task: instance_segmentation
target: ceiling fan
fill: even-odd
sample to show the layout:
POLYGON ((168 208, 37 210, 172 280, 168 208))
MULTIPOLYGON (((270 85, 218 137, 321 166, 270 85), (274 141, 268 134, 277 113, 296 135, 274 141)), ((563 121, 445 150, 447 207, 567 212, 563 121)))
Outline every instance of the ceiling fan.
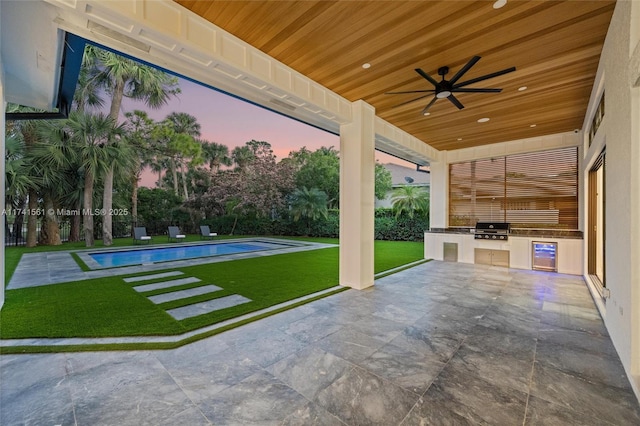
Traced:
POLYGON ((499 93, 503 89, 495 88, 465 88, 469 85, 515 71, 515 67, 509 68, 479 77, 458 83, 458 80, 472 67, 482 58, 479 56, 474 56, 449 80, 445 80, 445 76, 449 71, 449 67, 445 66, 438 69, 438 73, 443 79, 439 82, 419 68, 415 69, 418 74, 430 82, 436 88, 429 90, 417 90, 411 91, 389 92, 384 94, 388 94, 429 93, 427 94, 395 106, 393 108, 398 107, 427 97, 434 93, 435 95, 422 111, 423 116, 438 99, 446 98, 459 109, 463 109, 464 105, 454 96, 454 93, 499 93))

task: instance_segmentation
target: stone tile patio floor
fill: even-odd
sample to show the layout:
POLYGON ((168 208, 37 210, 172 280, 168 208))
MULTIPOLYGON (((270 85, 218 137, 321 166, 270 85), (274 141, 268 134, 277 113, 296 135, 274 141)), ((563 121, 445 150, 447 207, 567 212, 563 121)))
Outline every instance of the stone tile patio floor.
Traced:
POLYGON ((640 407, 582 278, 549 273, 433 261, 378 280, 373 288, 361 291, 349 290, 174 350, 18 355, 0 355, 0 425, 207 425, 285 425, 466 425, 640 425, 640 407))

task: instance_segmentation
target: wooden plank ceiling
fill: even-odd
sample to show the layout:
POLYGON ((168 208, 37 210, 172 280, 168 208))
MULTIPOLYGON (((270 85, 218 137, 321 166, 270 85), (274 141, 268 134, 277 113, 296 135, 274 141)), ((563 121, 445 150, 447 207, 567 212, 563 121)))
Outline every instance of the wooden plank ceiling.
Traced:
POLYGON ((450 150, 581 129, 602 47, 615 4, 615 0, 577 1, 510 1, 503 7, 495 10, 490 1, 231 1, 176 0, 182 5, 301 73, 352 101, 362 99, 375 107, 377 115, 440 150, 450 150), (397 107, 421 94, 388 95, 384 92, 433 89, 432 85, 413 70, 419 67, 439 81, 438 68, 448 65, 450 78, 475 55, 483 57, 463 77, 460 82, 514 66, 516 71, 468 87, 503 88, 502 93, 460 93, 455 95, 466 108, 459 110, 446 99, 439 99, 429 110, 429 117, 420 113, 432 96, 397 107), (487 123, 477 123, 483 117, 491 118, 487 123), (363 69, 365 63, 371 64, 371 68, 363 69))

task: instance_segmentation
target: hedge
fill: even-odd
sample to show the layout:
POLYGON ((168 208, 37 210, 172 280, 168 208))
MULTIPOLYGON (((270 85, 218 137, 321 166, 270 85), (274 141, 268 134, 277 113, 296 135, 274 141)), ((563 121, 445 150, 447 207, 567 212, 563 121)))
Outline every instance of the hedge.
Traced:
MULTIPOLYGON (((304 219, 295 222, 287 215, 283 215, 273 218, 249 216, 238 216, 233 235, 264 235, 324 237, 335 238, 339 237, 339 210, 329 210, 327 218, 308 222, 304 219)), ((424 237, 424 231, 429 229, 429 217, 418 217, 410 218, 406 216, 396 217, 391 209, 376 209, 374 218, 375 240, 412 241, 422 241, 424 237)), ((236 216, 223 216, 206 219, 202 223, 210 226, 211 230, 223 235, 230 234, 236 220, 236 216)))

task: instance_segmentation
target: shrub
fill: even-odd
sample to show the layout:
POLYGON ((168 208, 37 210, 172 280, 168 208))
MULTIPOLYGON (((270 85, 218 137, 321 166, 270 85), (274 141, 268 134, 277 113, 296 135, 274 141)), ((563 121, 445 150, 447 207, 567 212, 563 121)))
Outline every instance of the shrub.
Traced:
MULTIPOLYGON (((285 213, 273 219, 265 217, 245 216, 238 216, 233 235, 251 235, 302 236, 339 238, 339 209, 330 209, 327 218, 320 218, 312 221, 310 227, 301 221, 294 221, 291 216, 285 213)), ((429 219, 423 216, 411 218, 404 216, 396 218, 392 209, 376 209, 375 214, 375 230, 374 239, 379 240, 410 241, 421 241, 424 237, 424 231, 429 229, 429 219)), ((203 224, 209 225, 211 230, 222 235, 230 233, 236 220, 235 216, 221 216, 208 219, 203 224)))

